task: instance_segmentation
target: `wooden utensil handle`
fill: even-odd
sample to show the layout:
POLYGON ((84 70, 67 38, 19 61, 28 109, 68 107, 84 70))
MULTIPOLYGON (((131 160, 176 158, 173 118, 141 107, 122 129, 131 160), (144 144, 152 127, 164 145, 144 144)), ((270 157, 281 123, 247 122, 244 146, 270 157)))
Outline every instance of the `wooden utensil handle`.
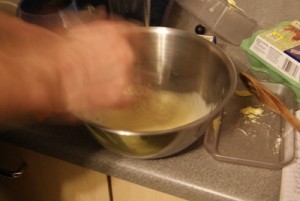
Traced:
POLYGON ((280 109, 282 113, 282 115, 296 130, 300 132, 300 120, 286 108, 281 107, 280 109))

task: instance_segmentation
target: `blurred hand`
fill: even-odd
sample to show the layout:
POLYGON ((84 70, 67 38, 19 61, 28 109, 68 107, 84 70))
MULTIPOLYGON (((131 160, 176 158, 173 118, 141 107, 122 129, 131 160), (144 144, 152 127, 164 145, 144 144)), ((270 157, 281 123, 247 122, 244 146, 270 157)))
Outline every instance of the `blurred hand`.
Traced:
POLYGON ((130 28, 135 25, 120 21, 114 22, 107 20, 96 20, 83 25, 73 27, 63 34, 58 34, 40 27, 26 23, 14 17, 0 14, 0 82, 2 82, 0 101, 0 120, 8 116, 24 115, 35 113, 38 118, 44 118, 56 113, 76 113, 103 107, 121 107, 131 101, 124 95, 124 91, 130 84, 129 74, 134 62, 134 55, 128 40, 130 36, 130 28), (2 86, 12 86, 9 88, 2 86))
POLYGON ((118 107, 124 105, 130 100, 123 94, 130 82, 129 77, 130 70, 133 66, 134 56, 128 41, 128 23, 106 21, 102 20, 93 22, 82 26, 75 27, 67 33, 62 54, 65 57, 61 59, 63 63, 59 69, 63 92, 65 96, 66 106, 67 110, 74 112, 75 111, 95 109, 99 107, 118 107))

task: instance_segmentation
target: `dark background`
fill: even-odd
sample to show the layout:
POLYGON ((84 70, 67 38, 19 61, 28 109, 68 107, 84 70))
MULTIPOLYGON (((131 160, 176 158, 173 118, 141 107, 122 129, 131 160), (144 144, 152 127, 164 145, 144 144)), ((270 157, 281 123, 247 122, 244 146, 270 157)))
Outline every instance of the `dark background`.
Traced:
MULTIPOLYGON (((67 4, 72 0, 24 0, 22 1, 21 1, 23 9, 29 12, 38 13, 48 13, 52 11, 55 12, 55 7, 61 7, 66 4, 67 4), (51 8, 46 10, 45 11, 45 6, 49 6, 50 4, 51 8)), ((160 26, 161 24, 163 15, 166 7, 169 1, 170 0, 152 0, 151 3, 151 8, 150 25, 153 26, 160 26)), ((76 0, 77 5, 79 9, 81 9, 88 5, 98 6, 99 5, 105 5, 108 10, 108 0, 76 0)), ((129 16, 129 17, 134 15, 134 13, 127 12, 125 18, 129 16)), ((129 0, 122 0, 125 1, 131 1, 129 0)))

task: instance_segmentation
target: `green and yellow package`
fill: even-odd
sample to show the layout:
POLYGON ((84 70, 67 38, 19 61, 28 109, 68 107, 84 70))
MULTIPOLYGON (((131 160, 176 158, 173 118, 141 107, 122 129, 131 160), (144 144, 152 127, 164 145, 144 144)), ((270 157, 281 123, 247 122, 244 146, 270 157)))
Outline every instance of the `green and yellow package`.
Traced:
POLYGON ((296 97, 298 103, 300 103, 300 21, 292 21, 290 22, 283 22, 279 24, 275 27, 271 29, 267 30, 262 30, 255 33, 249 38, 244 40, 241 44, 241 48, 246 51, 249 61, 251 65, 254 70, 261 71, 269 74, 274 81, 276 82, 285 84, 292 88, 295 93, 296 97))

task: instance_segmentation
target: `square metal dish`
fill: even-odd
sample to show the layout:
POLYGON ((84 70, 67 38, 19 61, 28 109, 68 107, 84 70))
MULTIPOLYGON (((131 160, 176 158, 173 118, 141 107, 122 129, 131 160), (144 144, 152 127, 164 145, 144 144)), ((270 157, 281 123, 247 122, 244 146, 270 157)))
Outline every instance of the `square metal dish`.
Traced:
MULTIPOLYGON (((253 96, 246 96, 234 95, 230 103, 228 104, 219 118, 215 119, 205 135, 204 145, 206 149, 216 160, 272 169, 279 169, 293 161, 295 149, 295 129, 279 115, 271 111, 265 107, 253 96), (248 108, 252 109, 249 114, 244 112, 248 108)), ((264 83, 293 113, 296 107, 295 96, 292 90, 284 85, 273 83, 264 83)))

